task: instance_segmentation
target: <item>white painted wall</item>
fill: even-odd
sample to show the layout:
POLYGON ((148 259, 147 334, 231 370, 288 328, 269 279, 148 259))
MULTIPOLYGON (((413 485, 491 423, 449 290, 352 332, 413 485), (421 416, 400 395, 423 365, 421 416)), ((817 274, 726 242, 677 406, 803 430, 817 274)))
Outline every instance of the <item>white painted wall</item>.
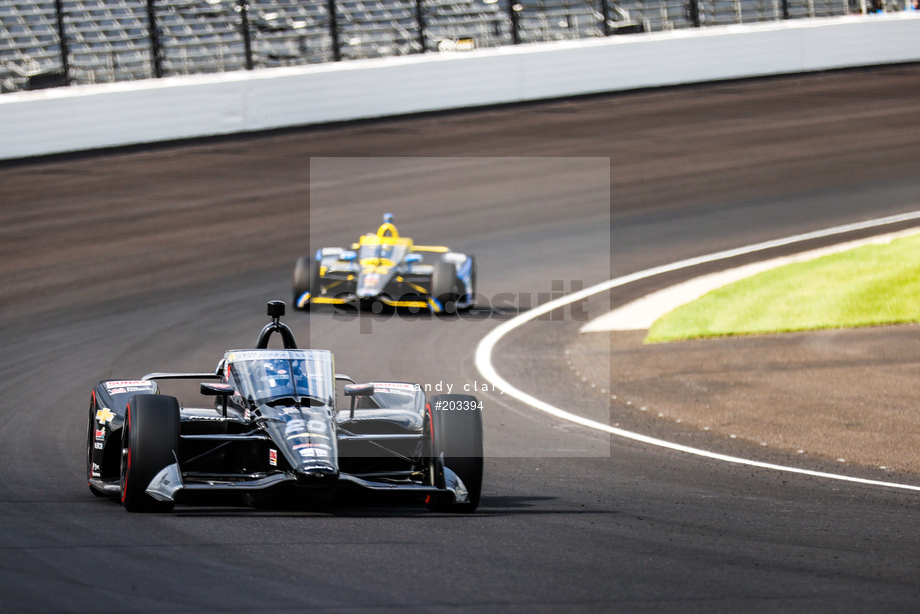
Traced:
POLYGON ((534 44, 464 52, 366 60, 298 67, 52 89, 0 95, 0 160, 89 149, 447 109, 649 87, 880 64, 920 61, 920 14, 904 13, 681 30, 566 42, 534 44))

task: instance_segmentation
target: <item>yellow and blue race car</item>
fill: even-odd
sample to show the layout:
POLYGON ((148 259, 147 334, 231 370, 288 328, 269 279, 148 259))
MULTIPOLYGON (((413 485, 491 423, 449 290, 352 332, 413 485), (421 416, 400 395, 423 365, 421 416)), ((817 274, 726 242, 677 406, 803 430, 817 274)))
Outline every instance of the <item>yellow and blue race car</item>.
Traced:
POLYGON ((306 310, 312 305, 337 305, 350 304, 362 307, 378 302, 391 307, 427 309, 434 313, 450 313, 472 307, 475 300, 476 264, 473 255, 452 252, 448 247, 415 245, 412 239, 400 236, 390 214, 386 214, 376 233, 363 234, 350 248, 330 247, 319 249, 313 258, 303 257, 296 262, 293 280, 293 300, 296 308, 306 310))

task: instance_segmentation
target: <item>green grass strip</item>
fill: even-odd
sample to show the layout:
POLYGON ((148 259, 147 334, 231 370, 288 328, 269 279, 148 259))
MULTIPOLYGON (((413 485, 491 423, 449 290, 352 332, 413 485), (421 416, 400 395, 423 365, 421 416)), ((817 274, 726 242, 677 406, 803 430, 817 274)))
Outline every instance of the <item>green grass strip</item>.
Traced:
POLYGON ((655 322, 644 342, 652 343, 721 336, 763 334, 834 328, 845 328, 913 322, 920 322, 920 235, 899 239, 883 245, 870 245, 804 262, 782 266, 727 285, 676 309, 655 322))

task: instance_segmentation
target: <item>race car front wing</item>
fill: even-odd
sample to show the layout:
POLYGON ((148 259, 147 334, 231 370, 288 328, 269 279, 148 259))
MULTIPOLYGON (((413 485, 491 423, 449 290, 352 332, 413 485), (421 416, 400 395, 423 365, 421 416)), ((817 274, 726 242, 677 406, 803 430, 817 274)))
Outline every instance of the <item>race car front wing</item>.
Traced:
MULTIPOLYGON (((250 479, 211 479, 206 481, 186 483, 183 479, 178 463, 173 463, 160 471, 151 481, 146 490, 147 494, 160 501, 176 501, 183 493, 220 492, 232 492, 243 493, 263 491, 277 487, 283 484, 299 483, 298 477, 287 472, 280 472, 250 479)), ((396 483, 375 481, 344 473, 339 473, 337 479, 340 484, 349 484, 369 491, 402 494, 409 496, 444 495, 451 495, 455 503, 469 503, 469 496, 467 488, 459 477, 448 468, 444 466, 445 489, 408 482, 396 483)))

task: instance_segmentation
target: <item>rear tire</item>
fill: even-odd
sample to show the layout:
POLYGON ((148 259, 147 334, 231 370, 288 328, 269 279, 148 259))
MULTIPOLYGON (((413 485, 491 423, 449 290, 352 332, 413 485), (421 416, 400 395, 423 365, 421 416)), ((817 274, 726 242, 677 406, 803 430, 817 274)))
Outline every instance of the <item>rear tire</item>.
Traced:
POLYGON ((451 314, 455 314, 457 311, 456 305, 462 291, 462 286, 456 274, 456 267, 451 263, 440 259, 434 266, 434 270, 432 274, 431 289, 431 297, 441 304, 442 313, 451 314))
POLYGON ((171 396, 151 394, 142 394, 130 398, 126 408, 126 418, 123 430, 121 468, 121 500, 126 510, 133 512, 163 512, 171 510, 175 504, 171 501, 161 502, 146 494, 146 489, 152 479, 164 468, 176 462, 180 433, 180 420, 178 400, 171 396))
POLYGON ((293 304, 295 309, 310 310, 310 302, 305 303, 302 307, 297 305, 300 298, 304 293, 309 292, 312 298, 318 293, 320 288, 319 261, 312 260, 308 257, 301 257, 296 261, 292 286, 293 304))
POLYGON ((469 395, 439 395, 429 399, 426 408, 431 418, 432 436, 432 469, 434 486, 445 488, 443 468, 448 468, 456 474, 466 487, 469 495, 469 503, 455 503, 451 495, 431 497, 428 502, 429 510, 439 512, 471 513, 477 508, 481 497, 483 476, 483 431, 481 411, 476 397, 469 395))

